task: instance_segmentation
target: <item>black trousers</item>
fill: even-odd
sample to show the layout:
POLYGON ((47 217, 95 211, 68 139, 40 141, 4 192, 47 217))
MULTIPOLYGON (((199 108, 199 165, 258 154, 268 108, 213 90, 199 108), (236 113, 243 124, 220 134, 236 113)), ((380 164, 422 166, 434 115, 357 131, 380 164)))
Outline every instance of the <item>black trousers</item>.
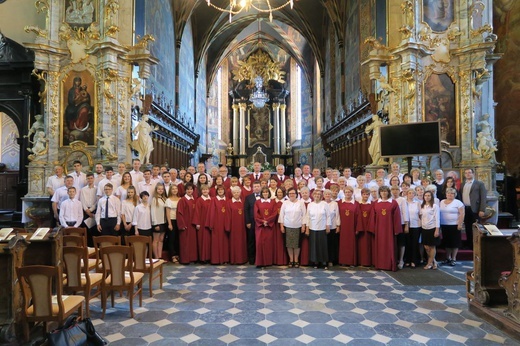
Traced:
POLYGON ((249 263, 252 264, 256 263, 255 262, 256 256, 256 248, 255 227, 255 222, 251 222, 251 228, 247 229, 247 227, 246 226, 247 247, 249 263))
POLYGON ((113 218, 101 218, 100 223, 102 229, 101 231, 101 235, 114 235, 115 237, 119 233, 115 231, 115 227, 117 224, 117 218, 115 217, 113 218))
POLYGON ((473 212, 470 206, 465 206, 465 211, 464 222, 467 241, 466 243, 466 247, 470 249, 473 249, 473 234, 472 225, 479 219, 478 214, 479 213, 473 213, 473 212))
POLYGON ((173 229, 166 232, 167 236, 168 251, 169 251, 170 258, 174 256, 179 256, 179 232, 176 220, 171 220, 172 225, 173 229))

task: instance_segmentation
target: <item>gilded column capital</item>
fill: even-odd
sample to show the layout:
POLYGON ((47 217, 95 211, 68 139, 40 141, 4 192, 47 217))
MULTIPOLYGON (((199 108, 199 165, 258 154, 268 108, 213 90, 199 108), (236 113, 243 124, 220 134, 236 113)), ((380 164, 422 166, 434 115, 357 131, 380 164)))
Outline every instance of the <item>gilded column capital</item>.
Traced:
POLYGON ((238 105, 241 111, 245 111, 247 107, 247 105, 244 101, 244 103, 239 103, 238 105))
POLYGON ((284 112, 285 112, 287 105, 285 104, 281 104, 280 107, 280 109, 284 112))
POLYGON ((273 103, 272 106, 273 110, 278 110, 280 107, 280 103, 273 103))

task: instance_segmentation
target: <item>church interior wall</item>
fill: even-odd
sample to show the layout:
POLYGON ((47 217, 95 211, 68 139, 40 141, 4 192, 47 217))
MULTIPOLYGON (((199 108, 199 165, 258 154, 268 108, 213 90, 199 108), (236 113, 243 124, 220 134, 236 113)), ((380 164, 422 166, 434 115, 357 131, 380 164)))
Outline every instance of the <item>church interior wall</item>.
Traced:
POLYGON ((175 107, 175 65, 176 61, 175 46, 175 29, 170 0, 155 0, 153 1, 146 1, 144 4, 145 10, 143 14, 138 12, 134 13, 136 17, 144 15, 144 29, 136 28, 136 33, 142 32, 153 35, 156 40, 150 46, 150 50, 153 56, 160 60, 160 63, 151 67, 151 74, 147 82, 147 86, 148 92, 151 92, 151 86, 154 85, 155 91, 158 95, 164 93, 168 104, 171 100, 175 107))
POLYGON ((45 17, 38 14, 35 9, 34 0, 17 0, 15 1, 7 1, 1 4, 0 17, 0 29, 2 33, 11 39, 21 44, 25 42, 32 42, 34 39, 34 34, 24 31, 24 27, 32 25, 32 26, 45 27, 45 17), (23 20, 13 20, 13 18, 23 18, 23 20))
POLYGON ((520 157, 518 154, 517 146, 520 141, 520 119, 518 116, 518 100, 520 97, 520 66, 518 63, 518 57, 520 54, 520 2, 516 1, 494 1, 494 27, 495 32, 498 36, 497 53, 503 53, 503 57, 496 63, 494 73, 494 98, 497 103, 496 110, 496 132, 498 144, 497 160, 500 162, 505 161, 508 172, 518 177, 520 174, 520 157))
POLYGON ((182 37, 179 59, 179 105, 179 110, 190 125, 194 124, 195 100, 195 76, 194 53, 193 33, 191 19, 186 24, 182 37))

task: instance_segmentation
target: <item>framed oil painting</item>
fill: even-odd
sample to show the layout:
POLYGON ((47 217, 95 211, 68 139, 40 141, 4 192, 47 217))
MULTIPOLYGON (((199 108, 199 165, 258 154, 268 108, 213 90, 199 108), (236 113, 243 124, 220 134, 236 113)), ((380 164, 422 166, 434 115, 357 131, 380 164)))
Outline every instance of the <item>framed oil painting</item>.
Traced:
POLYGON ((69 146, 72 142, 79 141, 85 142, 87 146, 94 146, 96 137, 96 127, 95 107, 97 98, 95 80, 88 70, 82 71, 71 71, 66 75, 62 81, 61 104, 62 114, 60 124, 60 130, 61 146, 69 146))
POLYGON ((446 31, 454 20, 454 0, 422 0, 423 6, 423 21, 429 25, 431 29, 435 32, 441 32, 446 31))
POLYGON ((65 10, 64 17, 66 23, 73 27, 81 27, 85 29, 89 27, 89 25, 97 20, 97 13, 96 9, 98 8, 97 3, 98 0, 65 0, 65 4, 64 9, 65 10))
POLYGON ((456 109, 455 84, 448 74, 431 74, 425 82, 424 87, 425 96, 424 97, 424 121, 440 121, 441 140, 447 142, 452 146, 457 145, 458 140, 457 131, 457 116, 456 109))
POLYGON ((259 108, 251 107, 248 112, 249 117, 248 122, 248 145, 250 148, 256 146, 254 145, 262 144, 267 147, 270 147, 271 133, 272 126, 270 122, 270 109, 266 107, 259 108))

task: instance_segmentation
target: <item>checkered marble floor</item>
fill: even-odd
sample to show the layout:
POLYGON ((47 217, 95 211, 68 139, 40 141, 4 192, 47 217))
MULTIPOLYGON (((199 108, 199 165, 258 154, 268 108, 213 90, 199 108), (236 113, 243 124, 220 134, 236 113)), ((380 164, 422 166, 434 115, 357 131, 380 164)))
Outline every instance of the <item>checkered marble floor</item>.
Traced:
MULTIPOLYGON (((260 269, 251 266, 165 265, 164 289, 154 289, 154 298, 149 298, 146 280, 143 295, 143 307, 139 309, 137 298, 134 304, 136 314, 134 319, 129 318, 128 301, 122 298, 116 299, 116 306, 108 310, 104 321, 100 319, 100 300, 94 300, 91 316, 98 331, 109 340, 111 345, 169 345, 245 345, 249 346, 262 345, 400 345, 520 345, 520 341, 513 339, 468 311, 464 286, 403 286, 381 271, 335 267, 327 271, 320 269, 275 267, 260 269)), ((471 269, 471 262, 465 262, 453 267, 441 267, 447 272, 463 279, 466 271, 471 269)))

